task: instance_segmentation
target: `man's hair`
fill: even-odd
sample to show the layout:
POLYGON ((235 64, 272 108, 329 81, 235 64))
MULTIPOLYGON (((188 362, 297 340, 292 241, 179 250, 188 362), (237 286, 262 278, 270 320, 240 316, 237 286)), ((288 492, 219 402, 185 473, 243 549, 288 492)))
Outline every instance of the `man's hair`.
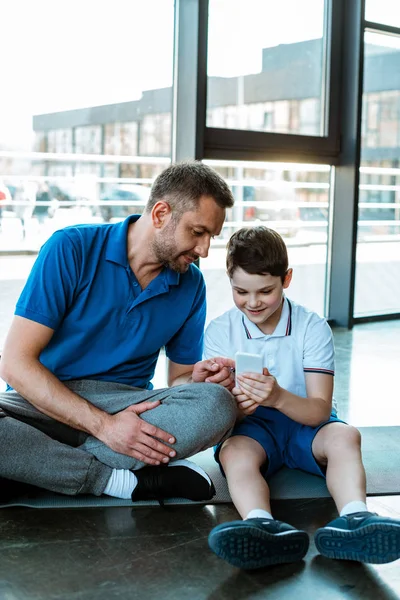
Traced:
POLYGON ((288 256, 286 246, 281 236, 275 231, 264 226, 258 226, 249 228, 243 228, 235 232, 231 237, 227 246, 227 257, 226 261, 228 276, 232 279, 235 269, 239 267, 249 274, 269 274, 273 276, 279 276, 283 282, 288 269, 288 256))
POLYGON ((211 196, 219 207, 224 208, 233 207, 234 199, 231 190, 222 177, 212 168, 198 161, 186 161, 169 166, 159 174, 153 184, 150 196, 144 212, 150 213, 155 204, 161 200, 165 200, 171 207, 174 219, 179 219, 186 211, 195 211, 199 205, 199 201, 202 196, 211 196))

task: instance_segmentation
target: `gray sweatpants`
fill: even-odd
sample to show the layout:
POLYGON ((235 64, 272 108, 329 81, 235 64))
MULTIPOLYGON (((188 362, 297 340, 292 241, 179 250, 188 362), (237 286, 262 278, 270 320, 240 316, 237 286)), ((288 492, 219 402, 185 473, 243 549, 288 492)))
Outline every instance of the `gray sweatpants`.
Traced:
MULTIPOLYGON (((113 468, 137 470, 145 466, 143 462, 114 451, 94 437, 63 424, 41 413, 17 393, 12 391, 0 393, 0 476, 9 479, 38 486, 53 491, 68 495, 85 494, 101 495, 105 489, 113 468)), ((228 391, 219 385, 205 383, 191 384, 150 391, 111 382, 81 380, 64 382, 66 386, 104 411, 114 414, 132 405, 148 400, 162 400, 160 405, 141 414, 142 419, 174 435, 177 441, 172 446, 177 452, 176 459, 187 457, 212 446, 228 436, 235 422, 236 410, 234 399, 228 391)))

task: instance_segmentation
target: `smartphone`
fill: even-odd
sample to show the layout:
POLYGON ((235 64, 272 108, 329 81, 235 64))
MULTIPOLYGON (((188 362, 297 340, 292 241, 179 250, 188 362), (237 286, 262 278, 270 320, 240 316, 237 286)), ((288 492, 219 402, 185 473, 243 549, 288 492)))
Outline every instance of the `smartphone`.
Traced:
MULTIPOLYGON (((263 369, 263 359, 262 355, 242 352, 237 352, 235 355, 235 374, 236 376, 244 372, 261 373, 262 375, 263 369)), ((236 386, 238 385, 237 378, 236 380, 236 386)))

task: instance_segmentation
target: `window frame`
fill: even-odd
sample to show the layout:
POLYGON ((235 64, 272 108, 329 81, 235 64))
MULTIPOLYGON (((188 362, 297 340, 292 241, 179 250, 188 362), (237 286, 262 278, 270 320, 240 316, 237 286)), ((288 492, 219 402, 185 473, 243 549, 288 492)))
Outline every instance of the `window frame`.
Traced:
MULTIPOLYGON (((207 73, 207 63, 200 66, 200 82, 205 91, 205 101, 202 110, 202 118, 204 126, 203 150, 201 158, 214 159, 265 161, 274 160, 289 162, 305 162, 338 164, 340 149, 339 121, 340 93, 341 40, 342 0, 326 0, 324 35, 325 44, 324 59, 325 84, 321 95, 325 134, 321 136, 242 130, 208 127, 206 123, 207 73)), ((209 0, 199 0, 199 9, 203 16, 202 21, 208 24, 208 14, 209 0)), ((199 34, 206 49, 207 47, 207 26, 199 34)), ((207 59, 207 50, 204 57, 207 59)))

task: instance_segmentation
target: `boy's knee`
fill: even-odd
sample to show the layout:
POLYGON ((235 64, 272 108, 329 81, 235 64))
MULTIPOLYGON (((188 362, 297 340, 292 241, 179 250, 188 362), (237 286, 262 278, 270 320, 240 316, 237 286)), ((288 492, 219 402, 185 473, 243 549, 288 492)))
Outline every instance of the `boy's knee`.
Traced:
POLYGON ((350 425, 342 423, 335 423, 334 426, 327 427, 328 437, 327 444, 331 450, 335 448, 339 450, 351 447, 361 447, 361 435, 358 429, 350 425))
POLYGON ((242 465, 247 468, 252 461, 252 459, 256 460, 252 440, 249 438, 241 436, 234 436, 227 439, 222 446, 219 455, 219 459, 224 469, 230 464, 234 464, 236 469, 240 469, 242 465))
POLYGON ((361 447, 361 435, 360 431, 356 428, 352 426, 348 425, 346 425, 346 427, 343 432, 342 435, 342 440, 344 440, 347 444, 352 446, 361 447))

